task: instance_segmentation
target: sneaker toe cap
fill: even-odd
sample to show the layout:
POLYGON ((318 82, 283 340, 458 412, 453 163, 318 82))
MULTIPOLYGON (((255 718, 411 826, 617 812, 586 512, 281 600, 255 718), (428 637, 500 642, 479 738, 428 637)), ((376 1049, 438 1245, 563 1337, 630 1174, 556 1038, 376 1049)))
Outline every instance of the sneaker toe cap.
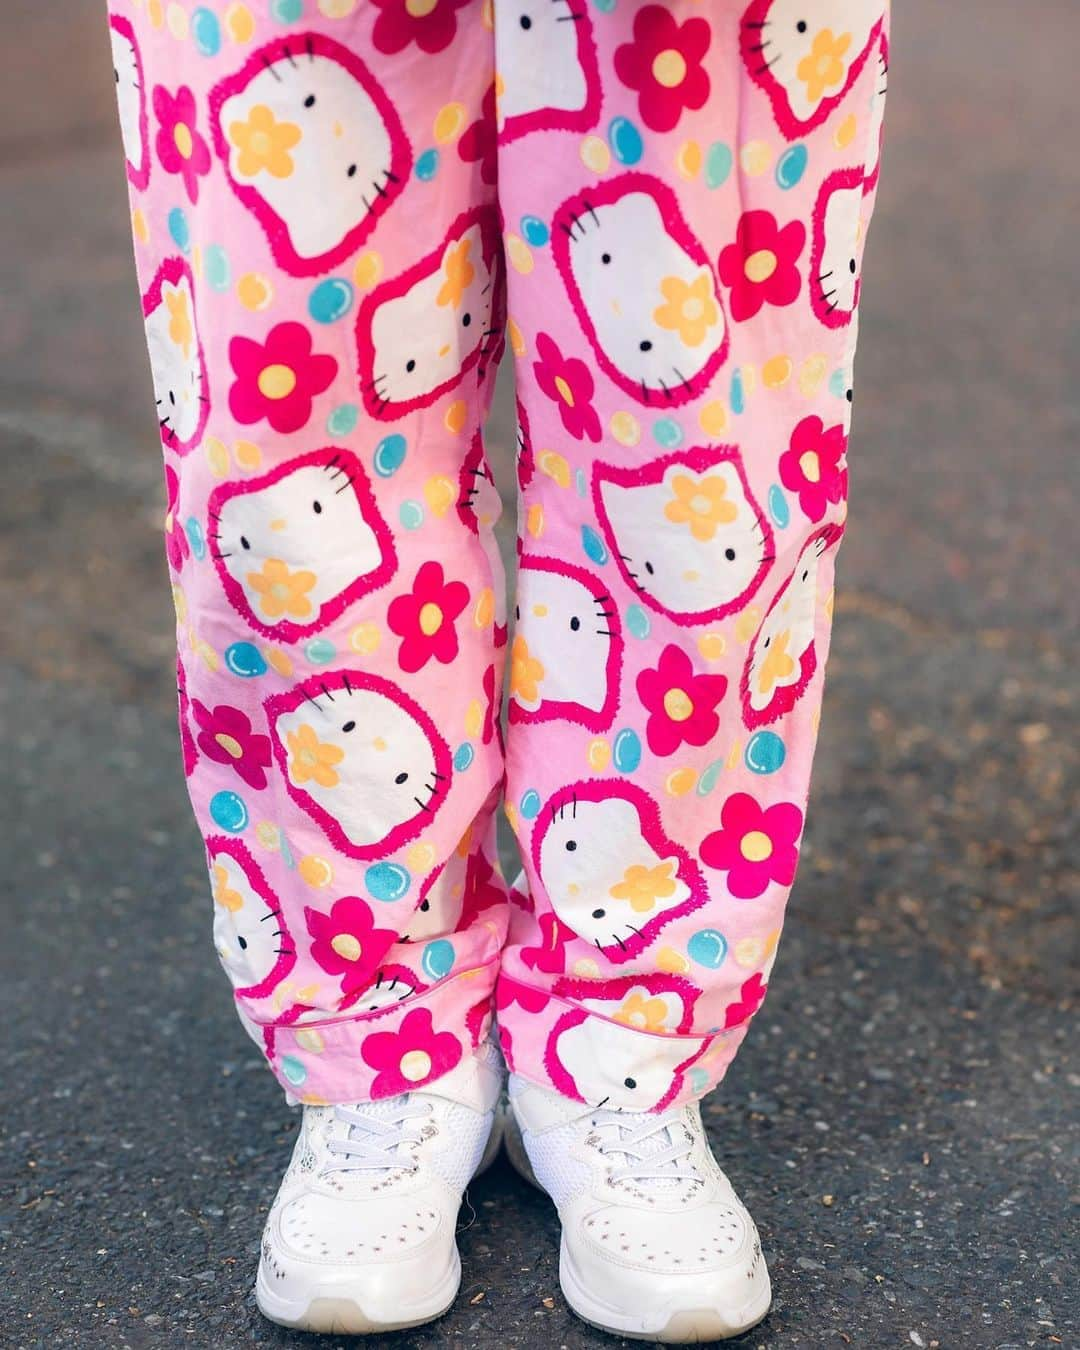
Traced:
POLYGON ((667 1276, 699 1276, 710 1271, 722 1272, 749 1266, 760 1249, 756 1228, 748 1212, 738 1203, 715 1201, 701 1207, 672 1212, 608 1206, 596 1210, 581 1220, 579 1248, 595 1261, 626 1268, 639 1274, 653 1272, 667 1276))
POLYGON ((270 1224, 273 1245, 284 1259, 337 1266, 360 1266, 400 1260, 425 1253, 446 1242, 448 1228, 452 1239, 452 1226, 447 1224, 440 1204, 417 1194, 406 1201, 381 1202, 369 1199, 351 1201, 315 1192, 298 1196, 281 1207, 270 1224))

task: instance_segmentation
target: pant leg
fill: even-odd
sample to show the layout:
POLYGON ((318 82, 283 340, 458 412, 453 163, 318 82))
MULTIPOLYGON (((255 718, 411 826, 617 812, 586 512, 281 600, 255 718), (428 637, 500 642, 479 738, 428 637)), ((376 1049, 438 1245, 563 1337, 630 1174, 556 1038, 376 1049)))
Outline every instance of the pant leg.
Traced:
POLYGON ((766 992, 802 833, 829 638, 834 563, 846 513, 851 371, 862 260, 877 171, 886 48, 884 0, 826 0, 821 3, 623 0, 610 9, 573 0, 496 0, 500 202, 505 219, 510 331, 519 382, 522 502, 517 624, 511 652, 507 802, 524 858, 528 898, 515 906, 498 995, 502 1041, 516 1071, 573 1097, 646 1110, 701 1096, 721 1080, 766 992))
POLYGON ((242 1019, 285 1088, 306 1101, 353 1101, 428 1082, 468 1055, 484 1033, 507 914, 491 822, 503 772, 497 720, 505 632, 501 572, 490 529, 498 510, 479 435, 502 337, 503 293, 490 114, 494 38, 479 0, 446 0, 421 8, 390 0, 168 6, 114 0, 110 23, 138 268, 168 487, 166 536, 178 623, 180 728, 190 795, 205 841, 213 892, 215 941, 242 1019))

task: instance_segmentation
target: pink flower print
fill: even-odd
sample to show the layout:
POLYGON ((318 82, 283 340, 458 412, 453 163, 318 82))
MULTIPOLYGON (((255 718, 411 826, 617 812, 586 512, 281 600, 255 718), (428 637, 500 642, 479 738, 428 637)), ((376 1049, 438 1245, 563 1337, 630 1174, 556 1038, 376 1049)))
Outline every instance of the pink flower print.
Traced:
POLYGON ((730 289, 730 307, 733 320, 740 322, 754 317, 765 304, 781 307, 793 304, 802 285, 797 263, 805 242, 806 230, 802 221, 794 220, 781 228, 773 214, 765 210, 754 209, 743 213, 737 226, 735 242, 725 247, 719 255, 719 274, 721 282, 730 289))
POLYGON ((171 466, 166 464, 164 469, 166 489, 167 507, 164 525, 167 558, 174 572, 179 572, 190 553, 190 545, 185 531, 178 517, 179 505, 179 476, 171 466))
POLYGON ((566 961, 565 943, 572 934, 561 925, 553 913, 546 912, 539 915, 537 922, 541 932, 541 945, 533 948, 523 948, 521 952, 522 961, 528 968, 548 974, 564 974, 566 961))
POLYGON ((372 31, 372 41, 378 51, 391 55, 401 51, 414 42, 424 53, 433 54, 442 50, 451 43, 457 31, 457 11, 471 0, 371 0, 379 12, 372 31))
POLYGON ((727 797, 721 812, 721 828, 707 836, 701 845, 700 856, 708 866, 728 873, 727 887, 730 894, 740 900, 760 897, 772 882, 788 887, 794 880, 798 858, 797 842, 803 826, 803 813, 794 803, 783 802, 764 808, 750 794, 739 792, 727 797))
POLYGON ((665 132, 674 129, 685 110, 698 110, 704 106, 710 92, 710 79, 702 63, 711 41, 711 27, 703 17, 691 17, 681 24, 664 5, 645 5, 634 18, 633 40, 615 49, 615 72, 624 85, 638 93, 639 112, 645 124, 654 131, 665 132))
POLYGON ((727 1006, 725 1013, 725 1029, 731 1028, 749 1020, 757 1012, 763 1001, 768 988, 763 979, 762 975, 759 971, 742 984, 738 999, 727 1006))
POLYGON ((547 991, 522 984, 502 974, 496 986, 496 1007, 499 1012, 504 1011, 516 1002, 525 1012, 534 1014, 542 1011, 551 999, 547 991))
POLYGON ((652 752, 661 756, 672 755, 681 745, 704 746, 717 734, 719 718, 715 710, 726 692, 728 682, 726 676, 695 673, 690 658, 679 646, 669 645, 662 651, 656 668, 646 669, 639 674, 636 684, 638 694, 649 715, 646 727, 646 738, 652 752))
POLYGON ((412 591, 394 599, 388 608, 387 619, 389 627, 403 639, 399 647, 398 662, 401 669, 410 673, 420 671, 432 657, 444 665, 452 662, 458 655, 459 645, 455 621, 469 601, 468 587, 461 581, 446 581, 441 563, 433 560, 423 564, 414 578, 412 591))
POLYGON ((226 705, 218 705, 211 710, 195 698, 191 704, 195 721, 200 730, 197 739, 198 747, 207 758, 217 763, 231 766, 247 785, 257 790, 263 790, 267 784, 266 770, 272 762, 270 737, 254 731, 248 717, 242 710, 226 705))
POLYGON ((360 897, 346 896, 336 901, 327 915, 309 907, 305 909, 305 920, 312 939, 311 956, 319 966, 329 974, 342 977, 342 991, 345 996, 368 987, 383 956, 396 937, 395 930, 377 928, 369 905, 360 897))
POLYGON ((601 439, 600 421, 591 402, 594 391, 594 380, 586 364, 578 358, 564 358, 558 346, 548 334, 540 332, 536 340, 536 351, 539 359, 532 364, 538 387, 557 404, 563 425, 568 434, 578 440, 586 437, 595 443, 601 439))
POLYGON ((174 96, 161 84, 153 89, 152 104, 160 126, 155 141, 159 161, 166 172, 180 175, 190 201, 194 204, 198 201, 199 178, 208 173, 211 161, 209 146, 196 127, 196 106, 193 91, 187 86, 180 87, 174 96))
POLYGON ((838 424, 826 430, 821 419, 813 414, 800 421, 792 433, 789 449, 780 456, 779 472, 782 485, 798 495, 801 509, 811 522, 819 522, 824 516, 829 504, 837 504, 847 497, 848 469, 843 465, 847 443, 842 425, 838 424))
POLYGON ((493 81, 482 99, 479 118, 465 130, 458 143, 458 154, 465 163, 478 163, 481 180, 486 184, 493 185, 497 178, 497 130, 495 85, 493 81))
POLYGON ((270 330, 264 344, 243 336, 234 337, 229 343, 229 357, 236 377, 229 394, 230 411, 237 422, 247 425, 266 419, 273 430, 281 435, 295 432, 307 423, 311 415, 313 398, 327 389, 337 374, 338 362, 333 356, 314 354, 311 334, 302 323, 290 321, 278 324, 270 330))
POLYGON ((413 1091, 452 1069, 462 1058, 462 1044, 452 1032, 438 1032, 434 1030, 431 1010, 425 1007, 412 1010, 403 1020, 397 1031, 369 1034, 362 1043, 361 1052, 364 1061, 377 1072, 371 1086, 371 1097, 376 1099, 413 1091))

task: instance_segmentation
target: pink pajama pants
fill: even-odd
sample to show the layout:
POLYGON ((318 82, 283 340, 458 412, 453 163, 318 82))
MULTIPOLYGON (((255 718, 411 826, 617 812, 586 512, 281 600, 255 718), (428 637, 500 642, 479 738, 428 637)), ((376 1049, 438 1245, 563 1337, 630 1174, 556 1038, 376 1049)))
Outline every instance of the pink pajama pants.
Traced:
POLYGON ((875 193, 888 52, 884 0, 141 0, 112 0, 111 36, 139 276, 167 482, 166 540, 177 617, 180 726, 185 773, 207 851, 217 945, 242 1020, 286 1090, 304 1102, 355 1101, 421 1087, 451 1069, 495 1028, 513 1070, 572 1098, 650 1111, 703 1095, 722 1078, 764 997, 798 857, 829 637, 834 563, 845 522, 852 367, 863 248, 875 193), (513 352, 518 394, 519 570, 510 612, 492 528, 500 506, 480 435, 504 341, 513 352), (496 859, 495 814, 503 804, 521 847, 523 877, 508 888, 496 859))

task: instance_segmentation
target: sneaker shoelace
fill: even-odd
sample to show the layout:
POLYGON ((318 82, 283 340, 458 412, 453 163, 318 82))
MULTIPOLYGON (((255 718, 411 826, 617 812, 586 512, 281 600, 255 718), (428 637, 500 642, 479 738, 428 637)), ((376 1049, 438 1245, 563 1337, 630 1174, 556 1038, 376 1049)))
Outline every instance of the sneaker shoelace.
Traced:
POLYGON ((382 1172, 400 1169, 414 1171, 418 1165, 415 1156, 403 1150, 403 1146, 415 1143, 419 1136, 406 1128, 410 1121, 428 1118, 432 1110, 430 1103, 418 1101, 409 1094, 378 1102, 333 1106, 334 1121, 346 1127, 344 1134, 327 1139, 328 1160, 322 1172, 382 1172))
POLYGON ((628 1181, 647 1188, 662 1189, 674 1188, 699 1178, 698 1170, 689 1163, 694 1144, 693 1136, 682 1123, 678 1114, 653 1115, 608 1110, 594 1112, 591 1123, 600 1135, 599 1150, 604 1156, 622 1155, 626 1162, 611 1171, 612 1182, 628 1181))

